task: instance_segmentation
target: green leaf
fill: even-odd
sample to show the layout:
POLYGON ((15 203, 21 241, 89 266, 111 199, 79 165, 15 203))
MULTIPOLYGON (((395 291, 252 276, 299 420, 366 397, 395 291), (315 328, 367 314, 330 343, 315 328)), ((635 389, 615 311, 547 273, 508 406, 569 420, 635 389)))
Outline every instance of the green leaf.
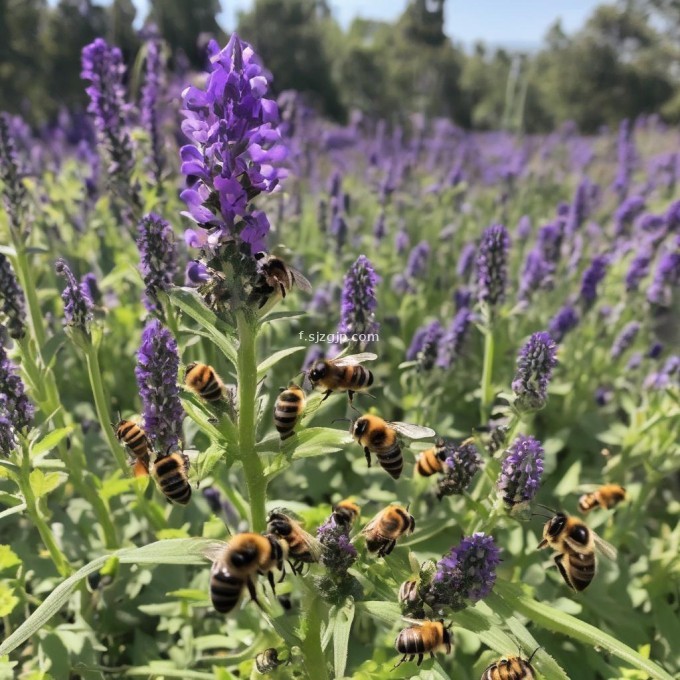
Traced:
POLYGON ((280 361, 293 354, 308 349, 302 345, 297 347, 288 348, 276 352, 259 364, 257 368, 257 380, 260 381, 266 373, 269 370, 280 361))
POLYGON ((7 616, 11 613, 19 602, 19 599, 14 595, 14 591, 6 582, 0 582, 0 618, 7 616))
POLYGON ((196 466, 196 475, 199 481, 206 478, 211 472, 217 463, 225 457, 225 448, 223 445, 216 443, 212 443, 207 450, 198 455, 196 466))
POLYGON ((39 469, 34 469, 29 476, 29 481, 34 494, 38 499, 48 494, 54 490, 68 479, 67 473, 56 472, 44 473, 39 469))
POLYGON ((168 596, 191 602, 206 602, 207 604, 208 596, 207 591, 196 589, 180 589, 166 593, 168 596))
POLYGON ((307 428, 284 442, 282 446, 282 451, 286 456, 291 456, 293 460, 297 459, 322 455, 338 451, 353 441, 348 431, 322 427, 307 428))
POLYGON ((237 348, 231 336, 231 329, 218 318, 204 303, 195 289, 179 287, 173 287, 167 293, 171 302, 198 323, 208 333, 215 344, 235 367, 237 363, 237 348))
POLYGON ((357 610, 366 612, 372 617, 390 626, 401 618, 401 611, 399 606, 396 602, 376 601, 365 601, 356 603, 357 610))
POLYGON ((642 656, 636 651, 595 627, 574 617, 535 600, 525 594, 520 586, 499 580, 495 587, 495 592, 515 610, 535 623, 545 628, 571 637, 592 646, 604 649, 628 663, 648 674, 654 680, 673 680, 672 676, 656 664, 642 656))
POLYGON ((354 600, 350 597, 342 607, 338 609, 335 615, 335 623, 333 637, 334 662, 335 678, 344 678, 349 646, 349 639, 352 623, 354 618, 355 610, 354 600))
POLYGON ((75 429, 72 425, 67 427, 59 428, 51 431, 40 440, 32 444, 30 450, 30 454, 31 458, 35 458, 50 451, 55 448, 75 429))
POLYGON ((152 665, 129 668, 124 675, 129 676, 141 676, 146 677, 150 676, 154 678, 160 677, 167 678, 178 678, 181 680, 215 680, 214 673, 194 671, 183 669, 178 669, 173 665, 169 665, 170 662, 159 662, 152 665))
POLYGON ((0 545, 0 572, 22 564, 22 560, 15 554, 9 545, 0 545))
POLYGON ((308 314, 307 312, 300 310, 294 311, 287 311, 277 312, 269 314, 261 320, 261 325, 271 322, 282 320, 290 320, 302 317, 308 314))
POLYGON ((25 502, 21 502, 15 506, 9 508, 1 512, 0 513, 0 519, 18 513, 23 512, 27 506, 25 502))
POLYGON ((191 538, 189 539, 172 539, 155 542, 140 548, 127 548, 119 550, 110 555, 104 555, 90 562, 54 588, 38 608, 6 639, 0 645, 0 656, 11 652, 42 628, 65 604, 84 578, 99 570, 115 555, 123 564, 170 564, 189 565, 206 564, 205 552, 215 549, 219 543, 211 539, 191 538))

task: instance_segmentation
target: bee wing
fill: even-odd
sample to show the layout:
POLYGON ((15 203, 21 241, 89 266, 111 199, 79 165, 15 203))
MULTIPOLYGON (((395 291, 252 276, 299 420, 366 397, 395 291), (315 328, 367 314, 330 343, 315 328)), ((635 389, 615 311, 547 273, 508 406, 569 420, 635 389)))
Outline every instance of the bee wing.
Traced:
POLYGON ((436 434, 434 430, 428 427, 421 426, 397 421, 388 423, 390 427, 400 434, 410 439, 419 439, 431 437, 434 437, 436 434))
POLYGON ((305 542, 309 550, 313 557, 315 562, 318 562, 322 554, 324 549, 322 544, 315 537, 308 533, 303 531, 305 542))
POLYGON ((380 519, 384 512, 384 509, 370 521, 366 525, 361 532, 362 535, 368 535, 372 533, 380 520, 380 519))
POLYGON ((331 361, 333 364, 340 367, 347 366, 354 366, 366 361, 371 361, 377 359, 377 354, 366 352, 342 357, 331 361))
POLYGON ((617 552, 616 548, 593 532, 593 536, 595 544, 596 549, 605 557, 613 561, 617 559, 617 552))
POLYGON ((306 292, 311 292, 312 288, 311 284, 302 273, 298 270, 289 266, 288 268, 293 280, 299 289, 306 292))
POLYGON ((228 544, 223 541, 214 541, 205 548, 202 552, 203 556, 208 560, 215 563, 215 567, 220 561, 220 558, 228 544))

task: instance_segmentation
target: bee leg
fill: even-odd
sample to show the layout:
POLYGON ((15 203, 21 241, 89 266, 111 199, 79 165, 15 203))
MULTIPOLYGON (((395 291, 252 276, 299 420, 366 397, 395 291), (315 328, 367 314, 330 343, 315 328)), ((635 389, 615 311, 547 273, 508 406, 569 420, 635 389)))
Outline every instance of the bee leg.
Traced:
POLYGON ((423 654, 418 654, 417 666, 420 666, 422 663, 424 656, 423 654))
POLYGON ((394 665, 393 669, 395 669, 398 667, 407 660, 408 655, 406 654, 404 654, 400 660, 394 665))
POLYGON ((246 581, 247 586, 251 599, 260 609, 264 610, 257 596, 256 586, 249 577, 246 581))
POLYGON ((268 581, 271 587, 273 594, 276 595, 275 582, 273 574, 270 570, 267 574, 268 581))
POLYGON ((327 399, 332 393, 332 390, 328 389, 324 394, 324 398, 321 401, 321 403, 327 399))
POLYGON ((368 447, 364 447, 364 451, 368 467, 370 468, 371 466, 371 456, 370 451, 368 447))

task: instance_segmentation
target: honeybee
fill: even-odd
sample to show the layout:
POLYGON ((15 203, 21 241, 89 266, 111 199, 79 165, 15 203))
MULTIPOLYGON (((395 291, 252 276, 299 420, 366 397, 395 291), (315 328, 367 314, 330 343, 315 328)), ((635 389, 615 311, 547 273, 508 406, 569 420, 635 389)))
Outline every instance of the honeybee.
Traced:
POLYGON ((606 484, 599 487, 596 491, 582 495, 579 499, 579 510, 585 514, 597 507, 605 509, 610 509, 614 507, 622 501, 626 499, 627 493, 625 488, 617 484, 606 484))
POLYGON ((403 535, 412 533, 415 527, 415 520, 405 507, 397 505, 390 505, 378 513, 364 528, 361 533, 365 536, 367 549, 372 553, 377 552, 378 557, 384 557, 392 552, 398 539, 403 535))
POLYGON ((114 427, 116 438, 123 443, 134 457, 139 460, 149 460, 150 444, 147 436, 144 430, 138 425, 130 420, 122 419, 114 427))
POLYGON ((348 393, 350 404, 352 404, 355 392, 364 392, 370 388, 374 381, 374 376, 370 370, 360 365, 363 361, 371 361, 377 359, 376 354, 366 352, 327 360, 320 360, 314 363, 308 372, 308 377, 314 389, 319 387, 325 389, 323 402, 335 391, 348 393))
POLYGON ((274 419, 275 426, 280 435, 281 440, 285 440, 293 435, 296 422, 303 412, 305 407, 305 395, 302 389, 298 385, 291 383, 287 389, 281 391, 275 404, 274 419))
POLYGON ((371 466, 371 452, 375 453, 380 465, 385 470, 395 479, 399 478, 403 469, 403 459, 397 433, 412 439, 431 437, 436 434, 431 428, 400 422, 389 422, 375 415, 364 415, 354 420, 350 428, 350 433, 354 438, 364 449, 365 456, 369 467, 371 466))
POLYGON ((269 514, 267 528, 270 533, 284 540, 288 545, 288 559, 293 573, 301 573, 304 564, 319 562, 323 548, 320 542, 310 534, 303 530, 299 523, 286 514, 280 509, 276 509, 269 514))
POLYGON ((568 586, 577 591, 583 591, 592 581, 596 572, 596 549, 600 551, 605 557, 614 560, 617 554, 615 548, 602 539, 585 525, 582 520, 558 511, 545 525, 543 532, 543 540, 538 544, 538 549, 542 549, 549 545, 557 553, 554 558, 555 563, 568 586))
POLYGON ((445 454, 445 447, 443 439, 437 438, 434 446, 421 452, 416 461, 415 471, 422 476, 427 477, 443 472, 444 468, 445 454))
POLYGON ((535 671, 531 665, 531 661, 539 648, 537 648, 527 660, 517 656, 510 656, 501 659, 493 663, 486 668, 480 680, 535 680, 535 671))
POLYGON ((271 534, 265 535, 247 532, 234 535, 226 545, 217 552, 211 571, 210 584, 210 595, 213 606, 219 613, 227 613, 234 609, 240 600, 243 590, 247 587, 252 600, 259 606, 254 580, 255 574, 266 574, 274 591, 274 580, 272 572, 275 568, 283 572, 283 564, 288 555, 288 547, 286 542, 271 534))
POLYGON ((281 258, 261 252, 254 255, 257 262, 259 279, 252 292, 259 300, 259 308, 263 307, 273 294, 280 294, 283 299, 294 286, 305 292, 311 292, 312 288, 310 283, 302 273, 293 267, 287 264, 281 258))
POLYGON ((417 655, 417 666, 421 665, 425 654, 429 653, 432 658, 435 652, 443 649, 448 655, 451 651, 452 647, 451 633, 442 620, 438 621, 423 620, 415 625, 404 629, 398 634, 395 644, 396 650, 403 656, 399 662, 395 664, 395 668, 407 660, 412 662, 417 655))
POLYGON ((153 475, 159 488, 169 501, 182 505, 187 505, 191 497, 191 488, 188 477, 189 458, 183 453, 177 451, 156 457, 153 467, 153 475))
POLYGON ((148 460, 141 459, 137 459, 134 463, 133 468, 133 474, 135 478, 148 477, 150 473, 149 468, 149 464, 148 460))
POLYGON ((255 665, 258 673, 263 674, 270 673, 283 663, 278 657, 278 651, 274 648, 268 648, 257 654, 255 661, 255 665))
POLYGON ((333 510, 332 516, 336 525, 340 525, 349 528, 352 526, 360 514, 360 507, 354 502, 348 499, 346 499, 337 503, 333 510))
POLYGON ((193 362, 187 365, 184 378, 184 383, 186 387, 197 394, 206 401, 211 402, 219 401, 225 395, 225 388, 223 383, 215 371, 211 366, 197 362, 193 362))

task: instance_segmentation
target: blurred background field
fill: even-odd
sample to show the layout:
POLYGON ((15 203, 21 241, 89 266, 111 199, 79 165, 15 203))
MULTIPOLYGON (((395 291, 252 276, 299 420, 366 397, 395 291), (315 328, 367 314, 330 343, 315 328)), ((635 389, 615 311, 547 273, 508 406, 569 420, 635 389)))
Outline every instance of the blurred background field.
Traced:
MULTIPOLYGON (((508 3, 481 33, 480 14, 493 14, 497 3, 423 0, 360 7, 365 18, 353 18, 348 8, 311 0, 257 0, 222 6, 213 0, 93 3, 87 0, 0 0, 0 102, 19 180, 3 174, 0 248, 30 296, 27 339, 4 344, 36 407, 29 455, 19 476, 16 451, 0 468, 0 614, 6 642, 68 574, 116 549, 133 550, 101 566, 0 663, 0 677, 27 680, 126 677, 205 679, 255 678, 254 655, 272 645, 294 662, 273 672, 274 678, 478 678, 493 659, 542 646, 534 666, 548 680, 665 680, 680 677, 680 487, 680 358, 680 192, 678 188, 680 93, 680 6, 672 0, 508 3), (139 216, 152 210, 170 223, 178 256, 167 275, 178 286, 193 286, 191 271, 200 252, 182 233, 193 225, 179 194, 191 178, 180 173, 182 93, 188 84, 204 88, 209 39, 225 46, 233 29, 253 46, 272 75, 270 96, 278 99, 287 174, 276 191, 255 197, 271 223, 267 245, 306 275, 314 292, 293 291, 259 332, 257 360, 273 356, 255 406, 255 449, 269 476, 267 509, 284 506, 298 513, 313 534, 342 497, 360 501, 364 523, 389 502, 409 503, 418 527, 384 562, 360 549, 350 591, 317 596, 324 568, 315 564, 306 578, 288 577, 277 589, 290 598, 290 610, 272 599, 270 621, 250 602, 226 618, 213 611, 208 598, 209 566, 190 539, 226 539, 228 530, 251 529, 243 467, 196 397, 182 389, 183 441, 192 458, 193 499, 186 508, 169 505, 151 482, 133 480, 108 429, 108 420, 143 412, 135 371, 142 330, 149 317, 136 242, 139 216), (343 396, 333 396, 303 421, 314 439, 279 445, 271 414, 278 391, 319 356, 331 356, 339 348, 299 338, 338 330, 344 276, 361 254, 368 256, 379 279, 376 290, 375 398, 357 397, 358 406, 388 419, 423 424, 458 442, 475 432, 485 465, 463 493, 436 499, 437 481, 414 475, 414 459, 426 443, 405 450, 406 470, 396 483, 376 464, 368 471, 362 450, 335 419, 355 417, 343 396), (619 550, 584 594, 568 590, 547 552, 536 552, 545 518, 519 518, 504 511, 495 488, 502 452, 493 452, 492 433, 512 421, 512 384, 520 348, 538 331, 549 331, 559 348, 545 408, 524 416, 516 432, 535 436, 544 448, 544 470, 537 501, 576 514, 579 496, 594 483, 611 482, 625 485, 630 498, 613 511, 595 510, 586 522, 619 550), (454 652, 394 670, 400 584, 479 529, 491 534, 502 552, 495 589, 487 599, 452 614, 454 652), (99 36, 120 47, 127 69, 122 79, 132 163, 124 178, 85 110, 88 102, 81 74, 81 48, 99 36), (488 385, 483 383, 487 327, 476 261, 485 228, 502 223, 510 232, 505 293, 496 308, 488 385), (57 257, 65 257, 77 278, 94 274, 92 341, 99 366, 64 327, 63 282, 53 270, 57 257), (153 127, 144 114, 150 43, 161 45, 153 127), (67 562, 59 566, 44 539, 46 529, 67 562)), ((237 381, 228 353, 234 331, 175 303, 171 318, 182 368, 192 361, 210 362, 228 385, 237 381)), ((2 319, 6 326, 15 312, 5 304, 2 319)))

